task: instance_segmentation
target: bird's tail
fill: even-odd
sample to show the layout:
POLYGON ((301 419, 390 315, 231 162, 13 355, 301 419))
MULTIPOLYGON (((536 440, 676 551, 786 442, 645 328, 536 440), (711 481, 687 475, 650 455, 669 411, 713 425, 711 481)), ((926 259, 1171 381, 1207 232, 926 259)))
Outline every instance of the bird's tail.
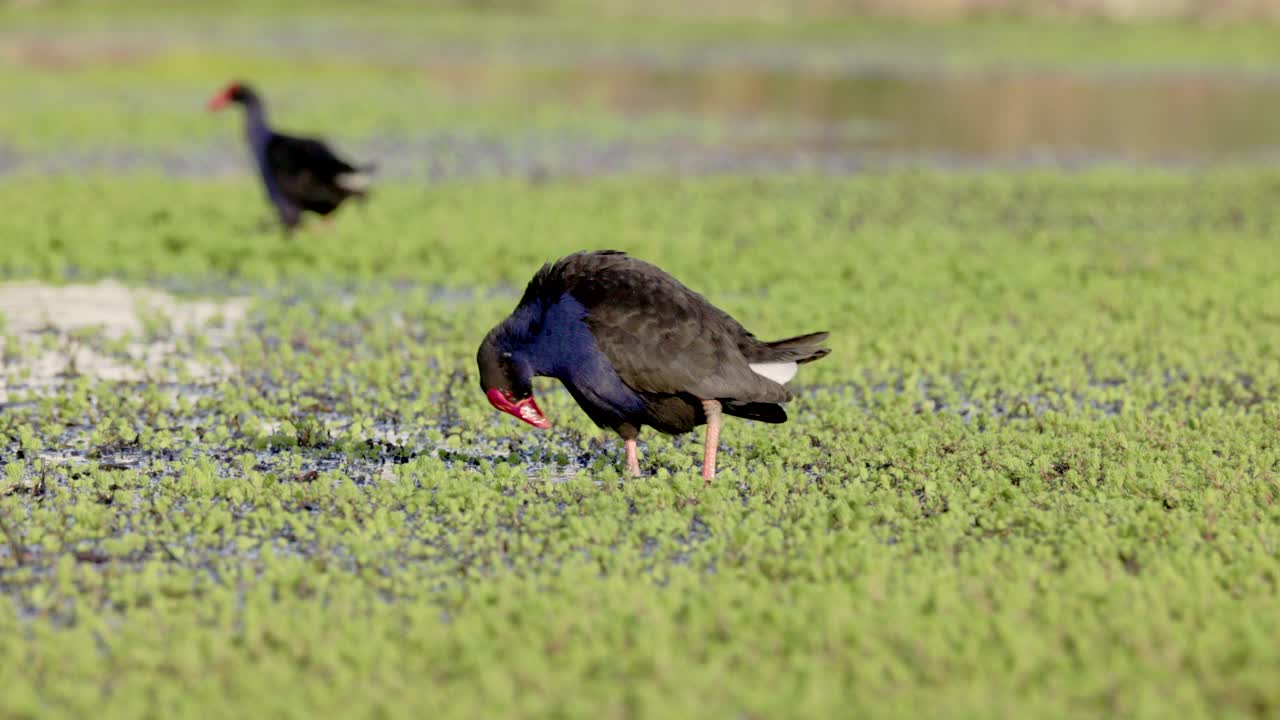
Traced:
POLYGON ((778 384, 785 385, 795 377, 799 365, 819 359, 829 354, 830 350, 820 345, 828 336, 828 332, 818 332, 771 342, 762 342, 747 351, 749 366, 752 371, 778 384))
POLYGON ((370 162, 356 167, 355 171, 339 174, 335 179, 335 183, 343 190, 355 196, 362 197, 367 194, 372 183, 372 176, 376 168, 376 164, 370 162))
POLYGON ((753 359, 754 362, 793 362, 801 364, 818 360, 830 353, 830 349, 821 347, 821 343, 828 338, 830 332, 822 331, 776 341, 764 343, 758 358, 753 359))

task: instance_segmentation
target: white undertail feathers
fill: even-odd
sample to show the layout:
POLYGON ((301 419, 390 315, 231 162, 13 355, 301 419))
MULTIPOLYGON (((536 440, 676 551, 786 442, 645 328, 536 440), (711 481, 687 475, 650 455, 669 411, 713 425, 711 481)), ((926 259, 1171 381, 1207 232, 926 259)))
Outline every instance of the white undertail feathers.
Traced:
POLYGON ((773 362, 771 363, 753 363, 749 364, 750 369, 754 372, 779 384, 786 384, 794 378, 798 370, 798 362, 773 362))
POLYGON ((370 187, 372 180, 370 174, 363 172, 351 172, 337 175, 335 178, 335 184, 339 187, 349 192, 363 192, 370 187))

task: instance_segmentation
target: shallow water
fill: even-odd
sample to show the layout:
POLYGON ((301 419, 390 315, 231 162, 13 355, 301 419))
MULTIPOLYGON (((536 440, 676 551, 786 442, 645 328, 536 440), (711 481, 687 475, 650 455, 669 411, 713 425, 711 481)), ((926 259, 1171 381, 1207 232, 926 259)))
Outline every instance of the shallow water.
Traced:
POLYGON ((682 67, 632 60, 569 65, 553 71, 507 64, 443 64, 428 67, 428 74, 441 83, 475 94, 517 91, 534 98, 556 97, 568 103, 601 106, 637 116, 674 112, 722 119, 732 124, 801 121, 804 132, 790 134, 791 147, 804 152, 842 152, 855 148, 883 153, 948 157, 976 161, 1022 161, 1035 158, 1106 158, 1143 161, 1180 161, 1240 159, 1277 152, 1280 140, 1280 82, 1267 75, 1187 70, 1085 72, 1039 69, 949 71, 902 67, 839 66, 830 69, 742 64, 692 64, 682 67))

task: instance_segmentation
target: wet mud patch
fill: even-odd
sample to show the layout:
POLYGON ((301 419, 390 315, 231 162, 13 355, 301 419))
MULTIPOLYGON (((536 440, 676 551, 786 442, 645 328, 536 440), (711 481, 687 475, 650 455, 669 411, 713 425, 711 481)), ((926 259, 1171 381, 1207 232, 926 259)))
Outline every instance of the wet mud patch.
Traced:
POLYGON ((245 314, 248 301, 241 299, 219 301, 184 299, 156 290, 132 289, 111 281, 97 284, 53 286, 32 282, 0 284, 0 359, 0 403, 10 402, 17 394, 46 394, 80 378, 92 382, 212 383, 234 370, 221 354, 245 314))

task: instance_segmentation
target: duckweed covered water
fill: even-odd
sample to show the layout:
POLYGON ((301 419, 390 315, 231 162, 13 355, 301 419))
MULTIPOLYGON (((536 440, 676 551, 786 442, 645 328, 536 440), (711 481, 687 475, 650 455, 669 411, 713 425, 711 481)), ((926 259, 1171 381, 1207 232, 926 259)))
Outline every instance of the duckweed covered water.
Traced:
POLYGON ((191 327, 150 306, 124 334, 5 320, 3 354, 8 397, 0 408, 0 657, 3 716, 219 715, 876 717, 989 716, 1266 717, 1280 709, 1279 408, 1280 292, 1275 242, 1280 174, 1268 171, 1177 173, 1123 170, 1075 174, 884 173, 843 180, 804 178, 384 185, 368 207, 344 210, 335 228, 286 239, 255 227, 265 209, 252 185, 136 176, 23 179, 21 202, 0 216, 0 274, 58 283, 110 276, 246 309, 191 327), (491 410, 476 387, 474 347, 541 262, 582 247, 620 247, 662 265, 764 336, 830 328, 832 356, 802 371, 786 426, 727 423, 720 477, 706 489, 697 473, 701 437, 642 436, 643 479, 621 478, 619 441, 594 428, 553 381, 538 386, 554 430, 539 433, 491 410), (101 380, 84 367, 39 385, 24 382, 26 363, 79 346, 137 371, 126 381, 101 380))

